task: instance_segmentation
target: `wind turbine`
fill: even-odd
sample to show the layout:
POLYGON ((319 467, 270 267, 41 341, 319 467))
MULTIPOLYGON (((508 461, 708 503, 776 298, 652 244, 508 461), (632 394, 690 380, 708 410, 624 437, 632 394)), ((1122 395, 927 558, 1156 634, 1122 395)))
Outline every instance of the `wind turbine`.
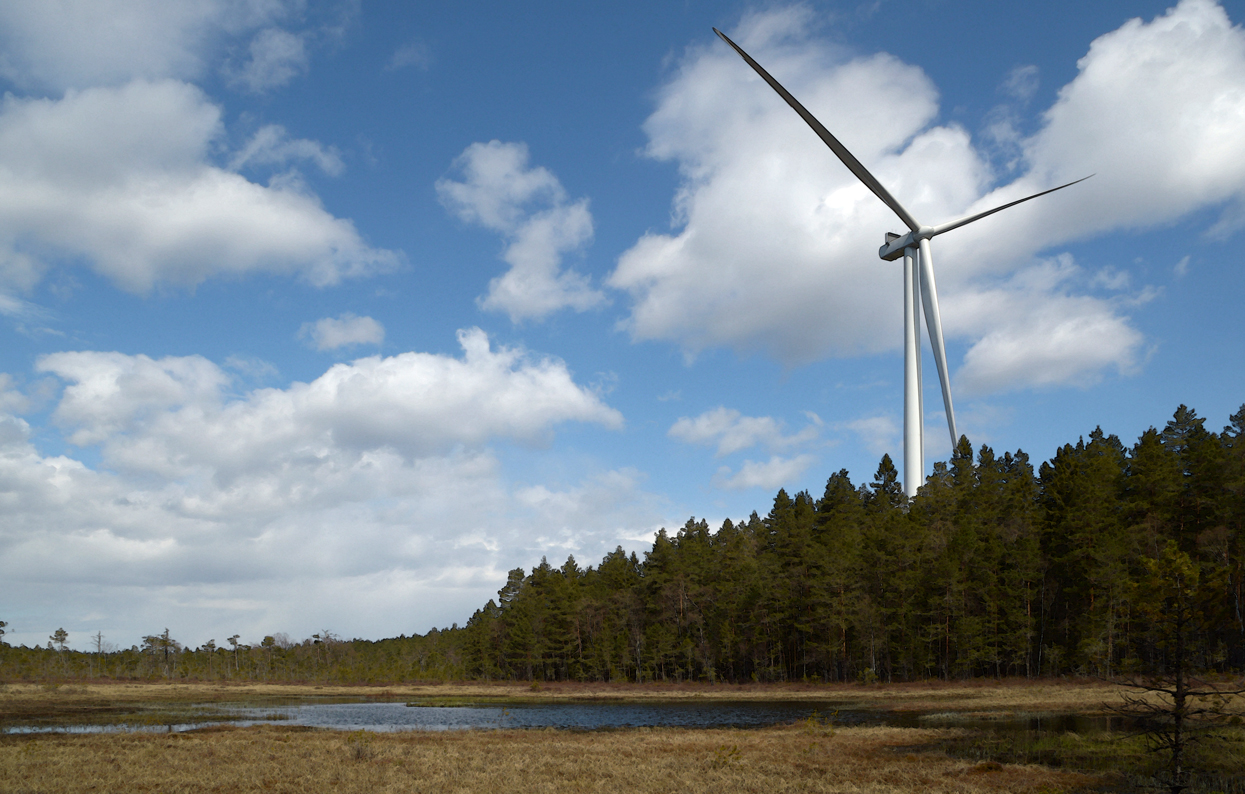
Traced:
POLYGON ((904 475, 903 484, 906 496, 913 497, 924 480, 924 445, 923 406, 919 330, 922 307, 937 369, 953 449, 958 442, 933 267, 930 241, 933 237, 961 227, 1013 206, 1084 181, 1088 176, 970 216, 936 226, 926 226, 919 223, 837 139, 780 84, 740 47, 714 27, 714 32, 737 52, 800 116, 854 175, 872 192, 893 211, 910 231, 906 234, 887 233, 879 254, 882 260, 893 261, 903 256, 905 262, 904 275, 904 475))

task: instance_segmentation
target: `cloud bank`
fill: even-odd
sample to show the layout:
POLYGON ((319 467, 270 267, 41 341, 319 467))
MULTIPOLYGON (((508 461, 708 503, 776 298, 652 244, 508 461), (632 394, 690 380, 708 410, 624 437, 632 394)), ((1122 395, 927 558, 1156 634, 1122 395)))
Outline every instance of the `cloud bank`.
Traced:
MULTIPOLYGON (((641 475, 630 471, 588 472, 580 483, 531 485, 506 478, 495 445, 545 446, 558 426, 574 421, 616 430, 623 418, 591 389, 576 384, 564 363, 515 348, 495 348, 478 328, 460 331, 461 357, 413 352, 334 365, 314 381, 234 395, 230 373, 201 356, 153 358, 90 350, 42 356, 36 369, 64 384, 51 416, 67 441, 100 461, 92 467, 71 455, 41 455, 31 442, 32 428, 19 414, 31 406, 6 377, 0 390, 0 486, 7 516, 0 529, 0 580, 29 594, 26 610, 37 604, 73 632, 97 619, 107 635, 173 615, 205 632, 316 631, 286 622, 316 620, 380 634, 403 630, 401 608, 360 613, 369 599, 411 596, 411 612, 456 621, 483 602, 505 569, 542 553, 596 556, 659 520, 654 498, 643 491, 641 475), (132 601, 133 587, 148 588, 142 604, 132 601), (380 588, 375 595, 353 592, 353 588, 380 588)), ((15 628, 38 617, 25 613, 12 623, 15 628)))
MULTIPOLYGON (((666 433, 671 438, 693 445, 716 446, 715 456, 721 458, 758 446, 763 446, 773 451, 805 447, 818 440, 822 421, 814 414, 808 414, 811 423, 798 432, 788 435, 784 433, 784 424, 770 416, 754 417, 742 415, 739 411, 720 406, 693 417, 680 417, 666 433)), ((721 466, 713 478, 713 486, 729 490, 742 490, 756 487, 771 489, 788 484, 817 460, 813 455, 805 453, 789 457, 774 455, 766 462, 744 460, 737 472, 732 472, 729 466, 721 466)))
POLYGON ((295 166, 310 161, 326 174, 339 175, 344 167, 336 150, 314 141, 293 138, 279 125, 264 126, 237 153, 228 154, 222 108, 189 81, 204 77, 232 42, 252 36, 249 59, 236 75, 247 90, 270 90, 285 83, 308 62, 296 45, 305 35, 288 32, 277 23, 299 21, 304 4, 250 0, 203 0, 191 3, 58 1, 46 3, 14 2, 0 8, 0 74, 26 94, 5 94, 0 115, 0 293, 29 291, 52 266, 82 263, 130 292, 145 293, 160 285, 191 287, 210 278, 261 273, 290 274, 320 287, 394 268, 401 258, 394 252, 369 246, 350 220, 334 217, 307 188, 295 166), (240 170, 265 171, 266 184, 244 177, 240 170))

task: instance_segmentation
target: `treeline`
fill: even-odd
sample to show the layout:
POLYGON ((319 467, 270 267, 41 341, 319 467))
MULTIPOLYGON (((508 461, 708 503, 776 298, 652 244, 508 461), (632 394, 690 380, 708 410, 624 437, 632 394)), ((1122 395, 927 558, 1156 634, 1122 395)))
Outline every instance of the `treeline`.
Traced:
POLYGON ((464 627, 376 641, 338 639, 327 631, 297 643, 278 633, 251 647, 231 637, 226 646, 183 647, 166 630, 127 650, 110 650, 100 634, 93 638, 94 652, 70 651, 60 629, 44 648, 0 647, 0 680, 103 677, 366 683, 459 679, 638 681, 860 681, 1079 674, 1162 673, 1178 646, 1183 664, 1201 670, 1245 672, 1245 405, 1219 434, 1208 430, 1195 412, 1182 405, 1162 430, 1149 429, 1130 447, 1098 430, 1062 448, 1036 472, 1025 452, 997 454, 962 439, 949 462, 934 464, 933 474, 910 502, 903 493, 892 460, 884 455, 872 482, 855 486, 845 469, 831 476, 821 497, 779 490, 767 515, 712 528, 693 518, 672 535, 662 530, 642 559, 619 548, 585 570, 571 557, 562 565, 512 570, 498 597, 476 612, 464 627), (1173 625, 1182 626, 1178 643, 1169 634, 1173 625))
POLYGON ((221 648, 213 641, 194 649, 183 647, 166 628, 162 634, 145 637, 142 645, 120 650, 110 648, 99 634, 93 640, 95 651, 74 651, 64 645, 69 636, 61 629, 51 636, 47 647, 0 647, 0 680, 120 679, 125 680, 165 680, 180 679, 249 682, 385 683, 403 681, 456 680, 464 677, 458 626, 444 630, 432 629, 428 634, 371 641, 359 639, 341 640, 328 631, 295 643, 282 634, 267 636, 256 646, 239 643, 237 635, 221 648))
POLYGON ((1245 552, 1242 547, 1245 495, 1245 406, 1221 433, 1209 432, 1195 412, 1182 405, 1162 431, 1148 429, 1131 448, 1100 431, 1062 448, 1036 472, 1024 452, 997 455, 985 445, 976 454, 963 438, 948 463, 940 463, 914 500, 906 500, 890 457, 884 457, 871 484, 856 486, 845 469, 830 477, 821 496, 779 491, 768 514, 712 528, 694 518, 672 536, 662 530, 642 560, 619 549, 585 571, 571 557, 564 565, 512 570, 504 588, 465 626, 462 653, 468 676, 487 679, 861 681, 1080 673, 1110 676, 1129 671, 1162 671, 1176 646, 1199 670, 1245 671, 1245 552), (1196 601, 1196 621, 1170 622, 1170 588, 1155 585, 1164 570, 1181 570, 1180 591, 1196 601), (1175 645, 1167 634, 1174 624, 1187 635, 1175 645))

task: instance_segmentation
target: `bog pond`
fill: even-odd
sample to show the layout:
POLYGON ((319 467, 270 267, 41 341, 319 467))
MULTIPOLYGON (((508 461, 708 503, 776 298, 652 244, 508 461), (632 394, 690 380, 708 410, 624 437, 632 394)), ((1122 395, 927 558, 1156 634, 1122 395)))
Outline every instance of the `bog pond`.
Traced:
POLYGON ((178 732, 222 724, 244 726, 271 723, 337 730, 386 732, 518 729, 607 730, 646 728, 760 728, 808 720, 835 726, 880 725, 903 727, 944 727, 983 728, 996 732, 1093 733, 1120 728, 1120 718, 1062 714, 982 714, 900 712, 854 707, 829 701, 716 701, 572 702, 501 704, 491 703, 440 704, 306 699, 229 705, 215 704, 168 709, 152 708, 120 720, 67 725, 6 725, 0 729, 4 733, 178 732))

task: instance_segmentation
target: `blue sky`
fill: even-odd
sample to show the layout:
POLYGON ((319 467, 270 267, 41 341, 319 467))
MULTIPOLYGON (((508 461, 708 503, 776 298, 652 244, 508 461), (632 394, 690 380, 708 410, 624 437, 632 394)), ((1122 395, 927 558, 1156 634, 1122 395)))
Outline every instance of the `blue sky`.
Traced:
MULTIPOLYGON (((935 258, 959 427, 975 444, 1028 452, 1037 464, 1098 425, 1129 443, 1188 403, 1217 430, 1245 400, 1245 275, 1237 263, 1245 218, 1245 4, 901 2, 545 4, 538 6, 234 0, 5 3, 0 19, 0 487, 0 614, 14 643, 41 644, 60 626, 79 648, 97 631, 120 647, 167 628, 184 643, 321 632, 376 638, 463 622, 503 584, 508 569, 573 555, 586 566, 617 545, 643 551, 656 528, 765 512, 779 487, 818 493, 839 468, 867 483, 884 451, 899 460, 902 384, 901 270, 875 256, 883 235, 901 225, 710 29, 721 27, 771 71, 924 222, 937 223, 1092 173, 1095 179, 939 238, 935 258)), ((926 343, 927 467, 950 448, 926 343)))

